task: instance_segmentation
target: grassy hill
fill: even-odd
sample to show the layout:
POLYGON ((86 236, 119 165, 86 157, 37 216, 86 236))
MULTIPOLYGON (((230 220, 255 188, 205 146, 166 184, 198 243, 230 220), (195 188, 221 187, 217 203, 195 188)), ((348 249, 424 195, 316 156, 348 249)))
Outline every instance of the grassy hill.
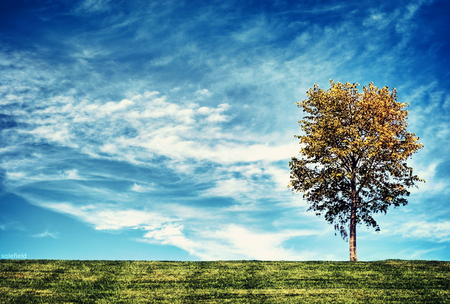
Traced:
POLYGON ((0 303, 450 303, 450 262, 430 261, 391 260, 374 262, 287 262, 238 261, 192 262, 116 261, 35 260, 0 260, 0 303))

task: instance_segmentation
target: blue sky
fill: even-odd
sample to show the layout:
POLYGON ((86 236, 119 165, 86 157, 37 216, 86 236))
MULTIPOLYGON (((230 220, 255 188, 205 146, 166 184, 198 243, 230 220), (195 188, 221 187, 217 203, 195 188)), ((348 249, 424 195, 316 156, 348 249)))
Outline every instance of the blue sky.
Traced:
POLYGON ((306 91, 316 83, 324 89, 329 88, 329 79, 336 81, 394 87, 398 90, 399 101, 409 103, 409 130, 417 134, 425 147, 409 161, 417 174, 428 181, 412 191, 408 205, 376 216, 381 232, 357 226, 357 254, 360 260, 403 259, 427 259, 450 260, 450 145, 450 3, 445 0, 341 1, 98 1, 81 1, 3 1, 0 5, 0 254, 17 253, 36 259, 217 260, 253 259, 264 260, 348 260, 348 244, 334 234, 333 226, 311 213, 301 195, 288 191, 290 157, 297 155, 299 148, 295 135, 301 133, 297 122, 303 117, 295 102, 306 98, 306 91))

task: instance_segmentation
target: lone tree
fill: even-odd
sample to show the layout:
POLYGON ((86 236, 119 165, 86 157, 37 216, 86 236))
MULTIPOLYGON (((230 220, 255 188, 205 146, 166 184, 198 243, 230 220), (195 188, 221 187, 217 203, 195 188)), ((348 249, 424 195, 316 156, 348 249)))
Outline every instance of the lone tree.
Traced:
POLYGON ((406 205, 407 201, 404 197, 410 194, 407 188, 414 186, 416 182, 425 181, 412 174, 412 168, 407 165, 407 158, 424 146, 418 142, 419 138, 407 131, 407 104, 398 102, 396 90, 389 91, 388 86, 380 89, 371 83, 363 88, 363 93, 358 92, 358 84, 342 83, 330 81, 332 87, 325 92, 316 85, 307 92, 307 99, 297 103, 298 107, 303 109, 306 115, 299 123, 304 134, 294 136, 300 139, 300 158, 293 157, 290 163, 291 174, 289 187, 292 191, 301 192, 310 205, 309 210, 314 210, 319 217, 323 212, 326 219, 347 240, 346 226, 350 232, 350 261, 357 261, 356 246, 356 224, 363 223, 380 231, 379 227, 372 215, 379 212, 386 212, 390 206, 398 207, 406 205))

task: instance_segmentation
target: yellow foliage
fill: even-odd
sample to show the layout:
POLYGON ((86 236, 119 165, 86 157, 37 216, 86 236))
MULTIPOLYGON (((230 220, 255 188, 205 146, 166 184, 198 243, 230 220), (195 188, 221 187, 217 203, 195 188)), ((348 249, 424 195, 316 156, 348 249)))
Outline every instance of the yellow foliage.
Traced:
POLYGON ((293 157, 290 163, 291 171, 290 188, 294 191, 302 191, 306 199, 311 205, 310 210, 315 210, 318 214, 325 213, 326 221, 338 223, 335 227, 342 232, 342 226, 349 221, 352 213, 353 224, 361 222, 379 229, 371 214, 378 212, 386 212, 389 206, 398 206, 408 204, 404 197, 409 195, 408 188, 423 180, 412 174, 412 168, 407 166, 406 162, 409 157, 423 147, 416 135, 407 131, 408 103, 397 102, 397 90, 386 87, 378 88, 372 82, 363 87, 362 93, 358 89, 359 83, 341 83, 330 80, 331 88, 325 91, 315 84, 307 93, 307 99, 296 103, 306 114, 299 123, 304 134, 295 136, 301 141, 300 158, 293 157))

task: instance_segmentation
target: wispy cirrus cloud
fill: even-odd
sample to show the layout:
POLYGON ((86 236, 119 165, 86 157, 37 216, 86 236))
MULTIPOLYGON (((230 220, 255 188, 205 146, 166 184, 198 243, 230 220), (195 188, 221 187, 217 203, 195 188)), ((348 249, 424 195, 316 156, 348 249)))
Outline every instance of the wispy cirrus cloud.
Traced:
POLYGON ((58 238, 58 233, 50 232, 47 230, 43 232, 38 234, 32 235, 33 237, 38 238, 50 237, 56 239, 58 238))
MULTIPOLYGON (((305 251, 300 253, 283 247, 282 243, 291 237, 318 235, 317 231, 298 230, 296 231, 283 231, 278 233, 256 232, 251 231, 241 226, 230 224, 216 230, 198 233, 195 237, 195 241, 189 239, 183 233, 183 226, 177 226, 169 225, 157 230, 149 232, 143 236, 150 242, 158 242, 164 244, 174 245, 183 249, 194 255, 198 256, 205 260, 212 260, 235 259, 242 258, 247 259, 270 260, 280 259, 287 260, 308 259, 314 258, 315 253, 305 251)), ((146 241, 145 239, 140 241, 146 241)))
MULTIPOLYGON (((415 1, 354 7, 332 1, 319 6, 296 3, 267 2, 263 5, 238 1, 200 4, 187 1, 151 3, 96 1, 85 0, 63 5, 54 3, 40 9, 38 18, 30 12, 28 28, 38 30, 20 34, 15 42, 12 34, 4 36, 0 49, 1 167, 5 171, 2 187, 26 199, 34 205, 73 217, 101 231, 142 231, 139 241, 175 246, 198 258, 207 259, 248 258, 267 259, 308 259, 317 257, 316 252, 292 248, 287 245, 291 239, 314 237, 329 229, 320 230, 312 222, 313 215, 304 213, 305 203, 300 196, 292 196, 286 188, 289 178, 288 162, 300 148, 293 135, 300 132, 297 122, 302 115, 294 103, 305 98, 305 91, 315 83, 327 89, 329 79, 398 87, 400 101, 410 102, 410 123, 426 146, 412 161, 414 169, 429 182, 412 193, 412 208, 422 208, 417 197, 447 194, 448 131, 449 95, 445 78, 436 73, 440 45, 424 16, 433 1, 415 1), (63 26, 53 27, 55 20, 63 26), (423 42, 419 48, 413 41, 423 42)), ((430 236, 436 243, 446 238, 442 226, 429 226, 426 218, 418 231, 404 223, 403 234, 422 239, 426 227, 439 232, 430 236)), ((438 201, 428 204, 438 209, 438 201)))
POLYGON ((410 238, 417 238, 442 242, 446 242, 450 241, 450 221, 446 221, 438 220, 437 222, 417 221, 410 222, 404 223, 401 227, 399 232, 402 236, 410 238))
POLYGON ((126 209, 119 209, 107 206, 75 206, 69 203, 45 203, 43 206, 60 213, 69 214, 78 218, 90 224, 94 225, 96 230, 117 230, 127 228, 136 229, 140 228, 145 229, 151 229, 155 227, 160 227, 163 223, 176 221, 176 219, 167 218, 155 212, 149 212, 144 210, 126 209))

